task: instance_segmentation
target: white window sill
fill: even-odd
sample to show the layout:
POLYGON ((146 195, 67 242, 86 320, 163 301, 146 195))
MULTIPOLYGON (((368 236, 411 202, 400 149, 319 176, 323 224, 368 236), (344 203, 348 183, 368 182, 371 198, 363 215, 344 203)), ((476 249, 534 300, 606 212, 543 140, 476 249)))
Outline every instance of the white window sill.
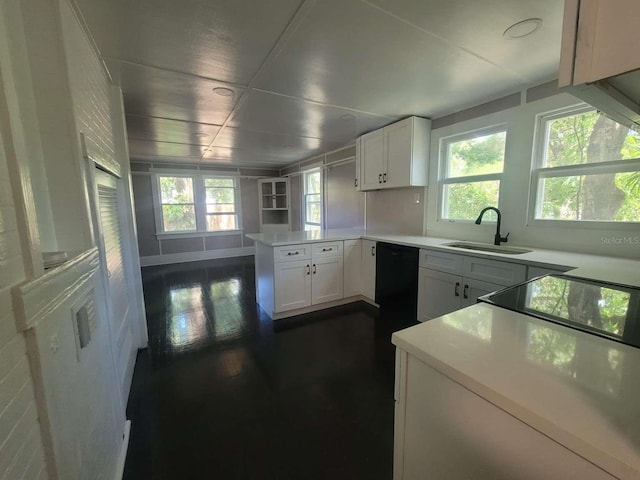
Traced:
POLYGON ((156 237, 160 240, 165 239, 188 238, 198 238, 216 236, 243 235, 243 230, 238 229, 236 230, 214 231, 197 231, 175 232, 162 232, 156 233, 156 237))

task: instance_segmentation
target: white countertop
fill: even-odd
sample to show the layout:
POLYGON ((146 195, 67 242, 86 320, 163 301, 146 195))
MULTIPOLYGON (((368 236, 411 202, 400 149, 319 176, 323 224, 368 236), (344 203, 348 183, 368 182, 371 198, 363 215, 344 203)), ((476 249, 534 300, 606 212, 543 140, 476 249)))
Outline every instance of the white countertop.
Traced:
POLYGON ((590 461, 621 479, 640 478, 640 350, 592 335, 487 304, 478 304, 416 326, 394 333, 392 341, 395 345, 590 461))
POLYGON ((269 246, 291 245, 304 243, 356 239, 360 238, 421 248, 426 248, 464 255, 505 261, 532 266, 545 267, 560 267, 560 269, 571 270, 571 275, 636 286, 640 286, 640 260, 628 259, 541 249, 526 247, 532 252, 516 255, 512 255, 490 252, 475 251, 446 246, 447 243, 457 242, 461 240, 434 237, 378 234, 359 230, 329 230, 325 231, 306 231, 257 234, 248 234, 247 237, 269 246))

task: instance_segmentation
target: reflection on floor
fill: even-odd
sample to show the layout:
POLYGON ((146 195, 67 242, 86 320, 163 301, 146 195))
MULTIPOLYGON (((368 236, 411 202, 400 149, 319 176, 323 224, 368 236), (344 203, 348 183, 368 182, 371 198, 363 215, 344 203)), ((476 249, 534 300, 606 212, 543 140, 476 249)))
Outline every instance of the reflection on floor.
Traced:
POLYGON ((149 349, 139 354, 128 409, 128 417, 133 422, 124 479, 366 479, 390 479, 392 475, 394 350, 390 342, 391 332, 414 323, 393 312, 381 312, 363 302, 273 323, 255 304, 253 257, 144 268, 143 276, 149 331, 149 349))

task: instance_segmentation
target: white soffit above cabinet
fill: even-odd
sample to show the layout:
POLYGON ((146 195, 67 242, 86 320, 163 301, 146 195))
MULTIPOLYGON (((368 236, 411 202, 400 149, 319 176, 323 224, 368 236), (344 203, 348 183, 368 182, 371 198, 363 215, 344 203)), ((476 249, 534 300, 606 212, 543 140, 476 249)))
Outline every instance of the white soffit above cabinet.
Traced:
POLYGON ((280 166, 349 144, 358 136, 409 115, 435 118, 557 77, 563 6, 562 0, 312 0, 182 0, 75 0, 114 80, 123 88, 131 157, 253 166, 280 166), (512 40, 502 36, 507 27, 532 16, 544 19, 543 27, 531 36, 512 40), (220 96, 212 90, 222 87, 230 90, 231 96, 220 96))

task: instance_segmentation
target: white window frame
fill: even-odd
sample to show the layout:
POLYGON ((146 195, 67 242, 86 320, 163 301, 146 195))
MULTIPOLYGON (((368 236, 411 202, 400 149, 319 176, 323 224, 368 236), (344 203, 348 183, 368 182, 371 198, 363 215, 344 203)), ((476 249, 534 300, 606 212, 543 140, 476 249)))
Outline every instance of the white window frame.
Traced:
POLYGON ((324 219, 324 198, 323 192, 324 188, 323 177, 323 171, 321 167, 318 167, 305 170, 301 172, 302 180, 302 222, 303 230, 307 231, 307 226, 315 227, 322 231, 324 219), (312 203, 320 203, 320 223, 308 221, 307 216, 307 196, 311 194, 307 194, 307 175, 318 173, 320 177, 320 202, 309 202, 312 203))
MULTIPOLYGON (((495 207, 500 209, 502 202, 502 189, 504 170, 506 163, 506 146, 509 135, 509 130, 507 124, 502 123, 494 125, 480 128, 441 138, 439 142, 439 160, 438 193, 437 221, 452 223, 464 223, 469 224, 474 222, 474 220, 448 218, 444 216, 448 201, 445 197, 445 186, 455 184, 474 183, 484 181, 499 181, 498 198, 498 205, 485 205, 495 207), (448 152, 450 144, 479 137, 495 134, 501 132, 505 132, 505 157, 503 160, 503 171, 498 173, 457 177, 447 177, 448 167, 448 152)), ((495 223, 495 221, 487 219, 485 223, 495 223)))
POLYGON ((550 167, 545 167, 546 161, 546 147, 549 130, 549 122, 556 119, 597 110, 588 104, 582 103, 549 112, 541 113, 536 116, 528 213, 528 225, 579 228, 587 226, 600 229, 628 229, 629 225, 638 225, 640 222, 593 221, 589 220, 562 220, 538 218, 542 208, 542 203, 538 204, 538 200, 543 197, 542 179, 559 177, 617 173, 640 171, 640 159, 619 160, 607 162, 550 167))
MULTIPOLYGON (((240 230, 241 222, 239 199, 240 199, 239 190, 239 183, 237 177, 232 177, 228 176, 207 174, 205 175, 201 175, 203 189, 202 194, 204 205, 202 210, 204 215, 203 221, 204 231, 208 233, 221 232, 236 232, 240 230), (229 179, 233 180, 233 187, 217 187, 218 188, 233 188, 234 192, 234 212, 207 213, 206 208, 207 204, 206 199, 206 179, 229 179), (223 230, 208 230, 207 227, 208 223, 206 218, 211 215, 215 216, 222 215, 228 215, 231 214, 237 216, 237 225, 235 229, 223 230)), ((211 188, 217 188, 215 187, 208 187, 211 188)))
POLYGON ((239 175, 220 174, 216 175, 215 172, 191 172, 157 169, 149 173, 153 176, 152 187, 156 232, 156 238, 179 238, 232 235, 242 233, 242 211, 239 175), (194 191, 195 212, 197 228, 195 230, 165 231, 164 227, 160 183, 160 177, 181 177, 192 178, 194 191), (205 178, 211 178, 232 179, 234 183, 234 196, 235 214, 238 218, 237 229, 231 230, 207 230, 206 195, 205 178))

